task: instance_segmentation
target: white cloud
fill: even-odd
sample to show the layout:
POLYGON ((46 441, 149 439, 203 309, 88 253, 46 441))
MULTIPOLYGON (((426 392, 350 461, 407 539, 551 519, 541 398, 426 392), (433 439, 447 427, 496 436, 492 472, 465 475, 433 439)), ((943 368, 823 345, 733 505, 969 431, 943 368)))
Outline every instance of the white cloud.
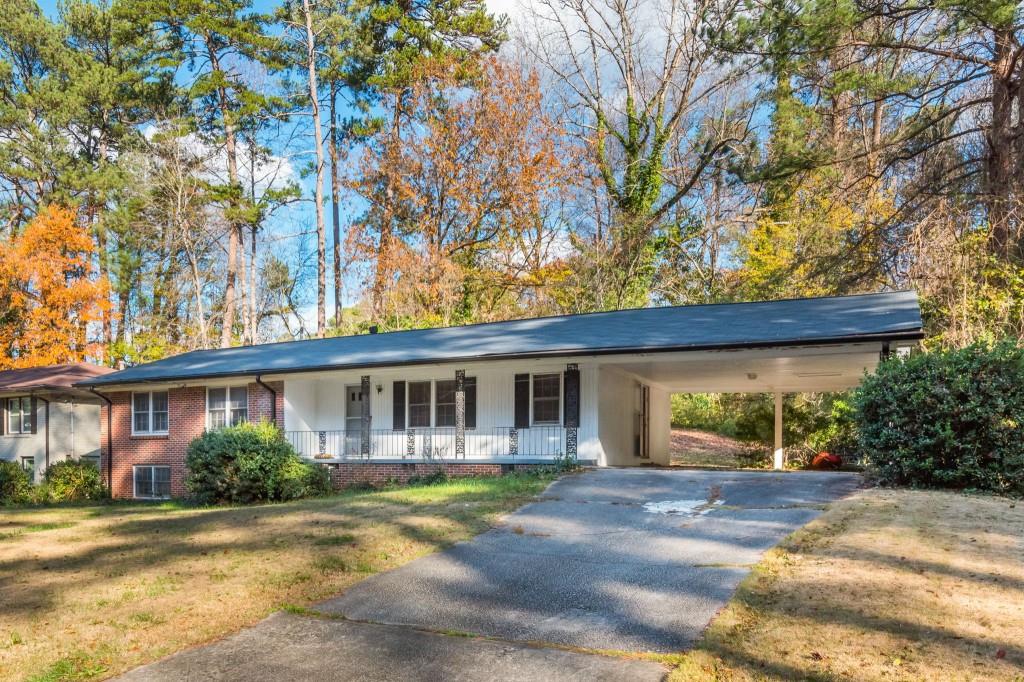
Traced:
MULTIPOLYGON (((293 183, 298 183, 299 176, 290 159, 272 154, 256 154, 253 162, 253 148, 240 139, 237 150, 239 181, 246 189, 253 187, 257 196, 271 189, 282 189, 293 183)), ((223 145, 212 145, 193 132, 179 139, 183 150, 195 158, 202 159, 206 168, 203 179, 211 182, 226 183, 228 176, 227 152, 223 145)), ((158 133, 158 127, 150 124, 143 131, 143 135, 150 140, 158 133)))

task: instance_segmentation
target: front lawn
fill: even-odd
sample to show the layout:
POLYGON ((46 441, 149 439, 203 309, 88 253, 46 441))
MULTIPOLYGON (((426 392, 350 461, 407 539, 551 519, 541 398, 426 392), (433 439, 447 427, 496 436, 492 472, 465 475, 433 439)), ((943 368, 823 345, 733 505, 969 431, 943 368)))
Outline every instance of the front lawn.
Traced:
POLYGON ((768 553, 713 622, 694 651, 682 657, 672 680, 1024 680, 1024 503, 1000 497, 933 491, 872 489, 836 503, 826 513, 768 553))
POLYGON ((334 595, 373 572, 387 570, 481 532, 500 514, 516 508, 543 489, 552 478, 528 475, 470 479, 377 492, 347 493, 321 499, 253 507, 193 508, 177 503, 86 505, 50 508, 0 509, 0 679, 61 680, 110 676, 180 649, 219 637, 253 623, 281 607, 304 605, 334 595))

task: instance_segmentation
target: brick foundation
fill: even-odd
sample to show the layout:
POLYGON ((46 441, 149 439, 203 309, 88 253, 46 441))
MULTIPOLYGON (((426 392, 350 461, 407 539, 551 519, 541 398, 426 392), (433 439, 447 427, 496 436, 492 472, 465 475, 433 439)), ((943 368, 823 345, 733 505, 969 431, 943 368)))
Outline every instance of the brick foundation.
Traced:
POLYGON ((528 470, 549 465, 527 464, 475 463, 467 462, 435 463, 399 462, 389 463, 377 462, 353 462, 327 465, 330 469, 332 485, 336 490, 354 486, 380 486, 390 482, 405 483, 414 476, 427 476, 443 469, 449 477, 466 477, 495 476, 514 471, 528 470))
MULTIPOLYGON (((187 495, 184 483, 186 473, 185 460, 189 442, 202 434, 206 426, 206 386, 168 388, 168 435, 132 435, 132 392, 120 392, 107 394, 111 401, 113 460, 111 490, 114 498, 131 498, 133 494, 133 466, 138 465, 165 465, 171 467, 171 493, 174 498, 187 495)), ((442 469, 451 477, 495 476, 515 470, 529 469, 546 465, 460 462, 438 463, 406 462, 348 462, 329 465, 333 488, 338 489, 358 485, 380 486, 390 482, 405 483, 414 476, 423 477, 442 469)), ((248 386, 248 417, 250 421, 271 420, 274 407, 270 391, 258 384, 251 382, 248 386)), ((101 470, 106 478, 109 453, 107 447, 107 408, 105 404, 101 416, 101 470)), ((284 428, 284 382, 266 382, 276 393, 276 418, 279 427, 284 428)))
MULTIPOLYGON (((101 470, 105 479, 108 471, 107 409, 111 409, 113 459, 112 478, 109 482, 112 496, 116 498, 131 498, 133 494, 133 466, 143 464, 166 465, 171 467, 171 493, 173 497, 181 497, 187 494, 184 484, 186 449, 192 440, 203 433, 206 423, 206 386, 168 388, 168 435, 132 435, 132 392, 121 392, 107 394, 113 405, 103 405, 101 417, 101 470)), ((271 394, 267 389, 251 382, 248 386, 248 416, 251 421, 270 420, 272 415, 271 394)), ((276 391, 277 423, 283 429, 284 419, 284 382, 265 382, 276 391)))

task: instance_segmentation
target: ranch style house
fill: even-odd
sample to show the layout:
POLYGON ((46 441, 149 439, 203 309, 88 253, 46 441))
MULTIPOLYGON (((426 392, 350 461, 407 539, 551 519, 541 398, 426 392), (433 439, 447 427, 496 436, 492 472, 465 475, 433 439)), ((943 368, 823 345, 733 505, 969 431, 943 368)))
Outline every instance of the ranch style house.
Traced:
POLYGON ((782 396, 787 393, 834 391, 853 387, 887 355, 906 352, 923 336, 919 305, 915 292, 889 292, 854 296, 636 309, 195 351, 82 380, 74 386, 102 400, 101 431, 102 470, 114 497, 161 498, 185 495, 185 453, 190 441, 207 430, 247 420, 271 420, 302 456, 328 466, 337 487, 360 481, 402 480, 441 468, 451 475, 475 475, 553 463, 565 459, 596 466, 668 465, 671 393, 746 392, 775 394, 775 467, 783 467, 782 396))

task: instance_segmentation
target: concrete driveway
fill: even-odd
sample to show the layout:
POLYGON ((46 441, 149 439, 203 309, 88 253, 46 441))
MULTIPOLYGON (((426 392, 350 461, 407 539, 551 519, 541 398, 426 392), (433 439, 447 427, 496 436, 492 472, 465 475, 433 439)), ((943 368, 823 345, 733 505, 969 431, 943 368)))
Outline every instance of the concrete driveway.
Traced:
POLYGON ((853 491, 859 481, 855 475, 838 473, 785 473, 651 469, 602 469, 565 477, 548 488, 541 499, 509 515, 499 526, 467 542, 360 582, 342 595, 313 607, 316 611, 348 620, 318 619, 280 614, 223 642, 179 654, 128 674, 127 679, 181 679, 193 672, 206 679, 253 679, 244 672, 265 671, 278 679, 290 677, 365 679, 659 679, 665 671, 653 663, 566 652, 534 646, 542 642, 605 650, 675 652, 690 647, 765 550, 818 515, 826 504, 853 491), (481 635, 501 641, 449 636, 453 633, 481 635))

